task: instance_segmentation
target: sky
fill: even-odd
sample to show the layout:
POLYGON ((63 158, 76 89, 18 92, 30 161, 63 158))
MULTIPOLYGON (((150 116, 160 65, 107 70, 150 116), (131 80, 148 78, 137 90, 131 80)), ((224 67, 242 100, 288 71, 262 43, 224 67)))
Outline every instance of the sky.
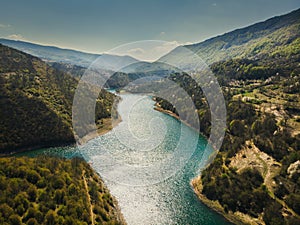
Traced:
POLYGON ((5 38, 23 40, 31 42, 96 53, 107 52, 111 49, 127 43, 145 40, 160 40, 179 45, 199 42, 214 36, 264 20, 276 15, 284 14, 300 7, 300 0, 188 0, 92 0, 25 0, 1 0, 0 17, 0 37, 5 38))

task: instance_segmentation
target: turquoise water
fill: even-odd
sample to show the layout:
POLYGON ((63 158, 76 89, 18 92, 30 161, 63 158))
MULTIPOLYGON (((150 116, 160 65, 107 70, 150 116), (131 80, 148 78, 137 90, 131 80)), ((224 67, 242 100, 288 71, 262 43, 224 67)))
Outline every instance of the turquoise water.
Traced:
POLYGON ((182 225, 196 225, 200 224, 207 225, 221 225, 230 224, 225 219, 202 204, 195 195, 190 185, 190 180, 199 174, 200 170, 204 167, 209 156, 212 152, 211 148, 206 148, 206 140, 193 130, 171 117, 153 109, 154 102, 146 96, 126 94, 122 96, 123 101, 118 105, 118 110, 122 118, 122 122, 108 133, 92 140, 80 147, 73 146, 35 150, 23 154, 31 156, 42 154, 58 155, 66 157, 81 156, 91 163, 92 167, 102 176, 111 192, 118 200, 122 212, 129 225, 171 224, 182 225))

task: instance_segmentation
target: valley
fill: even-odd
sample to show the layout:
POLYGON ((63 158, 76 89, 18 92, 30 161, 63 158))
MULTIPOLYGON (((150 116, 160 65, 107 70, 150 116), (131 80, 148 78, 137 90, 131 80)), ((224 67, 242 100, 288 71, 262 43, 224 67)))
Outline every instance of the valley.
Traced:
MULTIPOLYGON (((300 8, 288 13, 196 43, 177 47, 153 62, 143 61, 128 55, 96 54, 20 41, 1 38, 0 43, 0 156, 0 224, 130 224, 223 225, 227 224, 288 225, 300 224, 300 8), (223 112, 226 128, 215 131, 212 121, 222 110, 223 103, 227 110, 223 112), (96 102, 78 111, 73 109, 76 93, 80 100, 96 102), (219 150, 209 139, 215 132, 225 134, 217 137, 222 144, 219 150), (81 81, 86 88, 78 94, 78 85, 81 81), (208 101, 217 98, 220 93, 223 101, 208 101), (87 80, 82 79, 92 74, 95 79, 87 80), (97 80, 106 81, 99 87, 97 80)), ((129 49, 142 52, 141 48, 129 49)))

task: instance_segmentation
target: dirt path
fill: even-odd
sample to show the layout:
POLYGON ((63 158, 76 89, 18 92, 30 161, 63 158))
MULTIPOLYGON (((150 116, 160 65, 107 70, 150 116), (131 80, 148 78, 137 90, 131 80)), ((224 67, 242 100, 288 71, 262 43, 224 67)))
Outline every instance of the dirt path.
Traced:
POLYGON ((285 202, 275 196, 274 191, 274 182, 273 178, 280 172, 281 164, 271 157, 265 153, 259 150, 252 142, 248 141, 246 145, 252 148, 246 147, 238 153, 232 158, 230 166, 238 168, 238 172, 246 168, 251 167, 258 169, 261 173, 264 179, 264 183, 269 191, 268 192, 271 198, 275 199, 279 203, 284 207, 284 211, 294 216, 299 217, 292 209, 285 204, 285 202))
POLYGON ((85 170, 83 170, 82 175, 84 183, 85 189, 86 189, 86 193, 88 198, 90 209, 91 222, 93 222, 90 224, 94 225, 95 224, 94 221, 94 215, 92 207, 91 200, 88 187, 87 182, 85 176, 85 170))
POLYGON ((252 141, 247 141, 245 147, 232 158, 230 166, 235 167, 239 170, 237 171, 241 171, 244 169, 249 167, 256 168, 262 175, 264 179, 264 183, 271 192, 273 193, 275 184, 273 178, 280 172, 281 164, 279 163, 274 159, 272 157, 261 151, 256 147, 252 141))

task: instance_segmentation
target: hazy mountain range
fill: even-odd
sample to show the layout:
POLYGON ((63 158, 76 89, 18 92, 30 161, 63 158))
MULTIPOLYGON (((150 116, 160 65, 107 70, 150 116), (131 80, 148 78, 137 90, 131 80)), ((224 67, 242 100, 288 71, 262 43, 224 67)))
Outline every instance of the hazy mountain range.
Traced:
POLYGON ((102 69, 113 70, 116 68, 122 68, 122 65, 126 65, 137 62, 139 61, 130 56, 121 56, 105 54, 97 54, 87 53, 79 51, 59 48, 54 46, 47 46, 21 41, 5 39, 0 39, 0 43, 7 46, 14 48, 29 54, 40 58, 45 61, 50 62, 54 62, 65 63, 84 67, 88 67, 94 61, 99 58, 101 59, 101 65, 100 65, 102 69))

